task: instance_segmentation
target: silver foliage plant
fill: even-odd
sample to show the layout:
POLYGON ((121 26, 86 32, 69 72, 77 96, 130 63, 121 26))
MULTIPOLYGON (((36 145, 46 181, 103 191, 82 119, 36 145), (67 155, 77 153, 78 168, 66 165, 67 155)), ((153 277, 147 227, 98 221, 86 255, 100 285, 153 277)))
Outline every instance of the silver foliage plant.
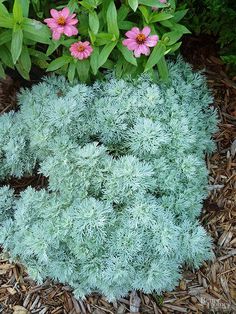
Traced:
POLYGON ((11 176, 22 177, 36 169, 50 180, 48 187, 39 191, 29 187, 18 196, 7 186, 0 188, 0 241, 14 260, 21 260, 32 277, 39 281, 49 277, 72 286, 77 297, 82 297, 94 291, 98 291, 110 299, 125 295, 132 289, 138 289, 148 293, 173 289, 180 279, 181 267, 186 264, 193 267, 199 267, 203 261, 211 257, 211 240, 198 221, 203 199, 207 196, 207 173, 204 157, 205 152, 210 152, 215 148, 210 136, 216 129, 216 112, 208 105, 212 102, 203 75, 193 72, 189 66, 179 59, 176 63, 169 62, 171 85, 156 84, 147 76, 143 75, 137 81, 118 79, 109 73, 104 81, 97 81, 91 86, 80 84, 72 86, 62 77, 49 77, 31 89, 23 90, 19 96, 20 111, 1 115, 0 120, 0 178, 4 179, 11 176))

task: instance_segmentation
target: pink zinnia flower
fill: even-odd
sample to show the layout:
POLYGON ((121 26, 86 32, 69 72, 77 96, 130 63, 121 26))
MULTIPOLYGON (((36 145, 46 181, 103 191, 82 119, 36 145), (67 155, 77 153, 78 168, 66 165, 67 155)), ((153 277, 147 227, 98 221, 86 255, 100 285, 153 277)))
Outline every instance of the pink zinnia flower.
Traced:
POLYGON ((92 54, 93 50, 93 49, 88 41, 83 42, 79 41, 79 42, 72 44, 69 50, 70 50, 72 56, 80 60, 86 59, 92 54))
POLYGON ((70 10, 66 7, 60 11, 54 10, 56 9, 51 9, 50 11, 52 18, 48 18, 44 20, 44 21, 52 31, 52 36, 54 40, 59 40, 62 34, 64 34, 68 36, 69 37, 78 34, 78 30, 74 25, 78 24, 78 20, 74 17, 77 15, 73 14, 70 15, 70 10))
POLYGON ((123 45, 127 47, 129 50, 134 51, 134 56, 139 58, 141 54, 148 55, 150 54, 150 48, 148 47, 155 47, 159 39, 157 35, 148 36, 150 35, 151 29, 147 26, 142 29, 141 31, 138 27, 134 27, 129 31, 124 34, 129 38, 124 40, 123 41, 123 45))

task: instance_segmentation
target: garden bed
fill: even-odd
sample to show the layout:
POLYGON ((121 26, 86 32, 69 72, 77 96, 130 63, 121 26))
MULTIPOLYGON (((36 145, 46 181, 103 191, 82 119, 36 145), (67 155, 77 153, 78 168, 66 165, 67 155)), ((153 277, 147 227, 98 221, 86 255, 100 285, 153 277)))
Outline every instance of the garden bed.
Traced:
MULTIPOLYGON (((215 136, 218 150, 206 161, 210 172, 209 180, 212 187, 211 195, 205 203, 201 218, 201 222, 214 239, 215 260, 204 264, 199 271, 193 272, 188 269, 183 270, 184 277, 176 290, 163 296, 145 295, 141 293, 130 295, 130 299, 121 299, 111 304, 107 303, 103 298, 97 295, 90 296, 82 302, 75 299, 68 286, 56 285, 49 281, 40 286, 33 283, 20 265, 12 265, 6 260, 2 260, 0 267, 0 303, 2 307, 2 313, 13 313, 14 306, 22 306, 14 309, 21 309, 23 314, 28 312, 24 308, 31 313, 120 313, 132 312, 151 313, 189 313, 206 312, 210 308, 220 313, 224 312, 235 313, 236 283, 235 275, 236 271, 236 263, 235 259, 236 251, 235 231, 236 213, 236 161, 235 156, 236 146, 234 141, 236 137, 236 79, 228 77, 225 69, 216 55, 214 40, 193 38, 185 43, 183 51, 186 58, 197 68, 205 67, 209 85, 212 89, 215 99, 215 106, 219 109, 221 119, 219 132, 215 136)), ((21 83, 10 82, 2 83, 3 99, 0 105, 1 112, 5 112, 16 106, 15 93, 21 83), (10 101, 5 97, 11 94, 10 101)), ((11 186, 20 190, 29 185, 36 187, 44 186, 45 178, 37 176, 22 180, 14 180, 10 182, 11 186)))

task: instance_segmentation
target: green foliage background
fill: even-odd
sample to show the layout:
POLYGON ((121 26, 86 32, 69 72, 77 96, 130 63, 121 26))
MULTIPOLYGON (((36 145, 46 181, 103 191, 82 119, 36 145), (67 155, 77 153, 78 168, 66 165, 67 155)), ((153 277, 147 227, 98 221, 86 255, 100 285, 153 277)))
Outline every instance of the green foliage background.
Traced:
POLYGON ((236 29, 235 25, 236 19, 236 2, 231 0, 180 0, 178 3, 179 7, 188 8, 189 10, 183 23, 190 29, 193 33, 198 34, 202 33, 215 35, 218 39, 218 42, 221 48, 221 52, 222 58, 225 62, 236 65, 236 29))
POLYGON ((158 73, 164 81, 168 81, 168 73, 165 58, 167 54, 175 54, 181 44, 180 40, 183 35, 190 32, 185 26, 180 23, 187 10, 176 11, 176 0, 170 0, 166 3, 161 3, 157 0, 132 0, 126 1, 102 0, 88 0, 52 1, 38 0, 32 1, 26 0, 2 1, 0 3, 0 77, 4 77, 6 68, 17 69, 21 76, 28 80, 32 64, 36 65, 46 71, 53 71, 66 76, 71 83, 76 78, 83 82, 90 82, 102 77, 105 70, 110 69, 114 70, 117 76, 131 75, 136 76, 146 71, 158 73), (51 40, 51 32, 44 22, 44 18, 50 17, 50 8, 60 10, 67 6, 71 13, 75 13, 79 21, 79 34, 69 38, 63 35, 59 40, 51 40), (151 33, 159 36, 159 40, 149 56, 141 56, 141 58, 135 58, 132 51, 128 50, 122 43, 126 32, 136 26, 141 30, 145 26, 150 27, 151 33), (79 60, 71 56, 69 48, 72 44, 79 41, 90 41, 94 51, 88 59, 79 60), (152 10, 153 5, 157 7, 158 11, 152 10))

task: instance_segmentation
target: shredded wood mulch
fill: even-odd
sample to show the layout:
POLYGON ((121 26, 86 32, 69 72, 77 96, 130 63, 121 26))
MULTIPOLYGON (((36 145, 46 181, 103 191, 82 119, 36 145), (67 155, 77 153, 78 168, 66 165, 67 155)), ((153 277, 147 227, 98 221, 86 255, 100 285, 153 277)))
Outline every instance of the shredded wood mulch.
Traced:
MULTIPOLYGON (((182 53, 189 62, 197 69, 205 69, 209 85, 215 98, 214 104, 219 112, 219 130, 215 135, 215 140, 217 144, 217 151, 206 159, 209 171, 209 180, 210 186, 209 198, 205 201, 203 211, 200 218, 203 225, 212 236, 215 256, 213 261, 207 262, 197 271, 185 268, 183 272, 183 277, 175 291, 159 295, 146 295, 140 292, 131 292, 129 297, 120 299, 112 303, 108 303, 102 296, 96 294, 89 296, 84 300, 75 300, 69 286, 57 284, 49 280, 45 281, 42 285, 38 285, 29 278, 22 265, 12 263, 7 259, 0 260, 0 313, 9 314, 27 314, 31 313, 46 314, 67 314, 92 313, 96 314, 115 313, 119 314, 130 313, 152 313, 156 314, 167 313, 236 313, 236 77, 229 77, 227 70, 217 55, 214 39, 208 38, 204 39, 191 37, 186 39, 182 53)), ((0 83, 0 114, 16 108, 16 101, 15 92, 19 86, 9 78, 5 81, 0 83)), ((30 185, 37 187, 45 184, 43 177, 32 177, 21 180, 12 180, 8 182, 18 190, 30 185)))

